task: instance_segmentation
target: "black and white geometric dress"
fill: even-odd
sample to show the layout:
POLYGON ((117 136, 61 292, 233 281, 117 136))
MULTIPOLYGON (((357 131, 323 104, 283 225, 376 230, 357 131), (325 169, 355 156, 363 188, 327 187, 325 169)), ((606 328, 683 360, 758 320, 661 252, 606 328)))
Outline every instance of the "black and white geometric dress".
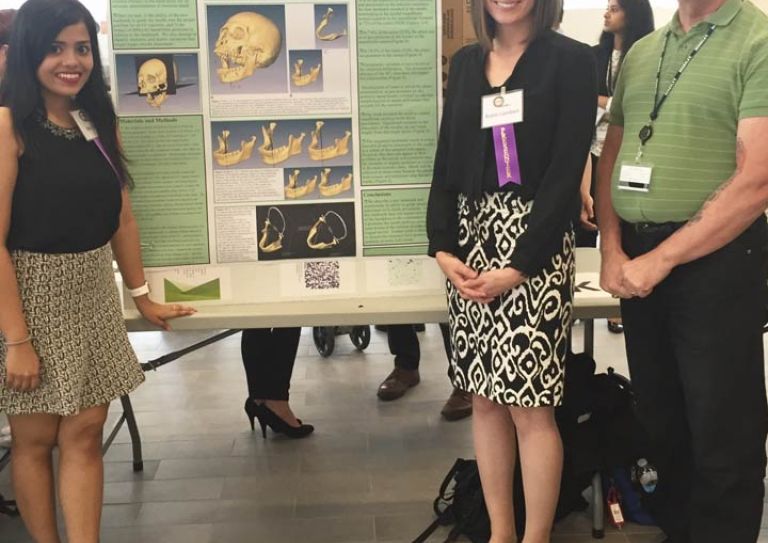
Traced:
MULTIPOLYGON (((558 406, 562 401, 565 358, 573 308, 572 300, 575 268, 573 251, 574 243, 573 232, 567 232, 563 239, 562 247, 538 275, 529 278, 518 287, 504 293, 488 304, 464 300, 448 280, 449 322, 452 346, 451 376, 455 387, 505 405, 523 407, 558 406)), ((458 201, 459 227, 459 245, 467 256, 465 264, 480 272, 508 267, 518 237, 524 232, 532 204, 509 192, 485 193, 474 205, 462 194, 458 201)))

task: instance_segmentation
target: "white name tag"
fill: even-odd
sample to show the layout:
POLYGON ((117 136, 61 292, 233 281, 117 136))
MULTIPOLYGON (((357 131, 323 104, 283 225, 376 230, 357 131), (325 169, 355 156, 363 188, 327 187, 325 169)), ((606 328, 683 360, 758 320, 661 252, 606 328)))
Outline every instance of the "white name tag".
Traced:
POLYGON ((637 163, 624 163, 621 167, 618 185, 618 189, 643 192, 648 192, 650 188, 652 178, 653 166, 649 164, 637 163))
POLYGON ((521 89, 498 94, 488 95, 482 97, 482 117, 481 124, 483 129, 499 126, 519 123, 523 121, 523 90, 521 89))
POLYGON ((88 141, 92 141, 98 138, 98 132, 88 117, 87 113, 83 110, 72 110, 70 113, 84 137, 88 141))

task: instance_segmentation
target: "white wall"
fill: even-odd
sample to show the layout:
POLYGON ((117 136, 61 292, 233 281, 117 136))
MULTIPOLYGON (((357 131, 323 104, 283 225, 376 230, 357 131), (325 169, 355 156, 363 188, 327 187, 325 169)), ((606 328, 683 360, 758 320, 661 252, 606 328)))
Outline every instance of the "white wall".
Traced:
MULTIPOLYGON (((591 44, 596 43, 602 30, 603 12, 608 1, 598 0, 565 0, 565 15, 562 30, 569 36, 580 41, 591 44)), ((675 12, 678 0, 650 0, 654 10, 656 28, 663 26, 671 19, 675 12)), ((760 8, 768 13, 768 0, 751 0, 760 8)))
MULTIPOLYGON (((597 43, 600 34, 603 28, 603 15, 605 10, 603 6, 602 8, 579 9, 566 9, 562 29, 565 34, 573 38, 586 43, 593 44, 597 43)), ((664 25, 671 19, 675 12, 675 8, 659 7, 655 7, 654 11, 655 23, 657 28, 664 25)))
MULTIPOLYGON (((80 0, 80 2, 86 6, 95 18, 97 22, 105 21, 107 18, 108 4, 108 0, 80 0)), ((3 0, 0 4, 0 8, 5 9, 18 9, 23 4, 25 0, 3 0)))

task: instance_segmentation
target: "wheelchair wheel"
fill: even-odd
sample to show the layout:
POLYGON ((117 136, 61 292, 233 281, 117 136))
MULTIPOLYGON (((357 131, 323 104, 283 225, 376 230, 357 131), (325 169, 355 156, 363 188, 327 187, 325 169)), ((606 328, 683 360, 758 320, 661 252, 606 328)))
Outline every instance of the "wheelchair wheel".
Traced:
POLYGON ((357 350, 362 352, 370 345, 371 333, 370 326, 365 326, 357 326, 353 327, 349 335, 352 342, 357 350))
POLYGON ((320 355, 325 358, 329 357, 333 353, 335 346, 335 327, 313 327, 313 339, 316 347, 320 355))

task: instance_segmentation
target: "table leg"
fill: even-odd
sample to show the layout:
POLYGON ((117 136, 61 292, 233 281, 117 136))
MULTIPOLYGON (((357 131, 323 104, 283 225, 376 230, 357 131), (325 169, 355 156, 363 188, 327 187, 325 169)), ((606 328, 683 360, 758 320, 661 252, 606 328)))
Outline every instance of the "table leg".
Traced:
POLYGON ((594 319, 584 319, 584 352, 590 356, 590 357, 594 357, 594 319))
POLYGON ((142 444, 137 423, 130 399, 129 395, 126 395, 120 398, 123 406, 125 421, 127 425, 131 439, 133 452, 133 468, 134 472, 139 472, 143 471, 143 467, 142 444))
POLYGON ((604 539, 604 501, 603 496, 601 475, 598 470, 593 476, 592 483, 593 518, 593 527, 592 534, 594 539, 604 539))

